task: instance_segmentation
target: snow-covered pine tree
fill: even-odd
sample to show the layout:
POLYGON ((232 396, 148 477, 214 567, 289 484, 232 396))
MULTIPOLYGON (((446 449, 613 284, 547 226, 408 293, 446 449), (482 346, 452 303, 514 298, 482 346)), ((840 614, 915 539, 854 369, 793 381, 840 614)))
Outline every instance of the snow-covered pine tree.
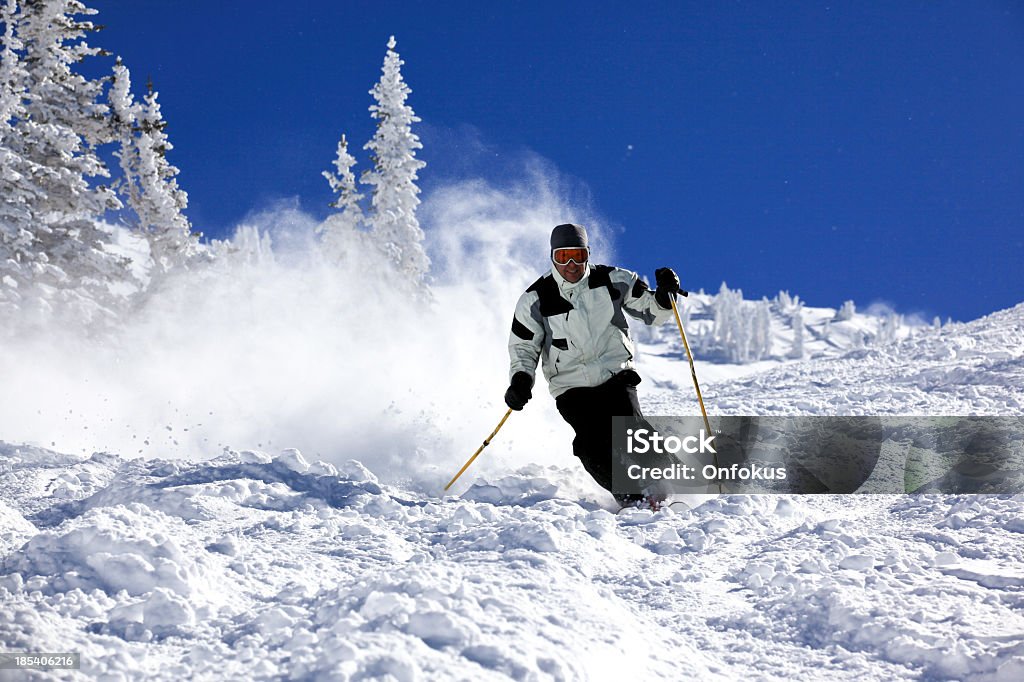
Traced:
POLYGON ((373 139, 363 148, 371 151, 374 168, 363 173, 362 182, 373 187, 372 202, 373 211, 369 217, 373 239, 396 264, 397 268, 415 284, 423 281, 430 264, 423 246, 424 235, 416 217, 419 189, 416 184, 417 174, 426 164, 415 157, 415 151, 422 148, 419 138, 411 131, 411 124, 420 120, 405 102, 411 90, 402 79, 400 68, 403 63, 395 49, 396 39, 391 35, 382 71, 382 77, 370 92, 377 103, 369 108, 377 123, 377 129, 373 139))
POLYGON ((892 312, 886 312, 877 319, 877 332, 875 342, 879 345, 887 344, 896 340, 898 333, 903 321, 902 316, 892 312))
POLYGON ((802 306, 799 296, 791 296, 788 291, 780 291, 774 300, 774 308, 781 314, 786 315, 790 314, 799 307, 802 306))
POLYGON ((131 91, 130 73, 119 59, 115 65, 109 97, 117 138, 120 143, 119 159, 123 175, 119 186, 137 220, 137 228, 147 239, 151 255, 150 286, 155 287, 173 270, 185 267, 199 252, 198 239, 183 211, 187 206, 187 194, 177 186, 178 169, 167 161, 166 153, 173 148, 165 132, 166 123, 162 116, 157 94, 149 82, 144 103, 135 103, 131 91))
POLYGON ((36 125, 27 119, 24 104, 25 90, 28 78, 21 55, 22 43, 14 29, 20 18, 18 3, 14 0, 4 0, 0 8, 2 31, 0 47, 0 319, 9 320, 20 311, 37 318, 47 306, 34 284, 36 272, 46 267, 45 260, 34 248, 33 209, 41 195, 34 179, 44 170, 25 156, 24 150, 27 132, 36 125))
POLYGON ((138 159, 136 146, 134 140, 138 124, 139 108, 131 91, 130 72, 119 57, 113 68, 111 86, 108 92, 108 101, 111 113, 110 118, 111 136, 117 142, 119 149, 112 154, 118 160, 122 175, 114 182, 113 187, 126 200, 130 202, 132 195, 137 189, 134 180, 137 176, 138 159))
POLYGON ((337 172, 324 171, 323 175, 327 180, 336 196, 330 206, 338 210, 328 217, 316 230, 320 236, 322 253, 332 262, 339 262, 350 249, 367 241, 365 232, 358 231, 364 220, 363 212, 359 202, 364 197, 356 190, 356 179, 352 169, 356 162, 355 158, 349 153, 346 136, 342 135, 337 148, 337 156, 333 163, 337 172))
POLYGON ((804 354, 804 346, 803 307, 802 303, 797 302, 791 316, 791 327, 793 334, 793 340, 791 349, 788 356, 795 359, 803 358, 804 354))
POLYGON ((837 312, 833 319, 836 321, 847 321, 853 319, 856 311, 855 303, 851 300, 848 300, 843 303, 841 307, 837 312))
POLYGON ((84 42, 85 35, 96 30, 92 23, 77 18, 97 13, 76 0, 32 0, 24 4, 14 28, 23 45, 25 70, 24 118, 15 122, 14 135, 26 160, 45 169, 31 179, 36 198, 30 207, 34 250, 43 266, 34 270, 33 282, 53 306, 83 322, 111 321, 135 284, 127 259, 110 251, 111 231, 100 222, 106 211, 122 207, 113 190, 95 181, 110 176, 107 169, 94 147, 110 140, 107 106, 99 101, 103 87, 102 80, 89 80, 71 68, 86 58, 104 53, 84 42))
POLYGON ((742 290, 732 291, 724 281, 719 291, 712 301, 713 324, 709 350, 721 352, 726 361, 739 364, 758 361, 770 354, 772 345, 770 303, 766 298, 757 303, 744 300, 742 290))
POLYGON ((109 124, 112 138, 119 147, 112 155, 119 160, 121 176, 111 185, 126 202, 130 199, 134 188, 134 181, 138 164, 136 147, 134 137, 137 131, 140 106, 132 95, 130 72, 118 56, 112 71, 111 86, 107 95, 110 112, 109 124))
POLYGON ((157 93, 149 82, 140 120, 140 134, 138 140, 140 167, 139 183, 140 199, 133 207, 150 242, 151 255, 158 272, 165 274, 176 268, 185 267, 199 252, 199 234, 192 231, 192 226, 183 212, 188 206, 188 194, 179 187, 176 179, 180 171, 166 159, 166 155, 173 147, 165 131, 167 124, 162 115, 157 93))
POLYGON ((18 52, 22 47, 20 39, 14 34, 14 26, 18 19, 19 6, 16 0, 1 0, 0 5, 0 54, 0 113, 0 125, 5 129, 16 112, 20 112, 21 97, 23 90, 22 85, 24 81, 23 70, 18 52))
POLYGON ((741 336, 742 332, 739 320, 742 295, 740 291, 734 292, 723 282, 718 293, 715 297, 712 304, 713 312, 713 336, 719 348, 724 354, 726 359, 731 362, 742 362, 741 336))
POLYGON ((754 328, 753 355, 753 360, 760 360, 771 355, 773 343, 771 325, 771 304, 767 298, 763 297, 761 301, 756 304, 756 310, 754 328))

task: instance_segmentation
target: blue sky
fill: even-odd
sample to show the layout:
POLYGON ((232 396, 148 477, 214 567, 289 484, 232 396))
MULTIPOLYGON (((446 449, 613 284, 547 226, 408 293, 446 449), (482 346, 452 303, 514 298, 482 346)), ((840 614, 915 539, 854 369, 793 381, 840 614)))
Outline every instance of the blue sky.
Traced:
POLYGON ((1024 4, 1008 1, 841 2, 487 3, 475 2, 124 2, 92 1, 104 30, 93 42, 124 58, 139 89, 151 74, 161 99, 194 226, 219 237, 246 215, 276 199, 298 197, 304 209, 325 215, 331 191, 319 173, 329 167, 341 131, 360 145, 372 135, 368 91, 378 76, 389 34, 396 35, 425 147, 424 191, 472 170, 500 183, 511 166, 505 160, 534 151, 588 192, 595 209, 617 228, 617 264, 651 275, 661 264, 675 267, 687 287, 714 289, 724 280, 750 298, 788 289, 812 305, 887 301, 900 311, 968 320, 1024 299, 1024 4), (473 134, 495 151, 494 161, 474 157, 473 134))

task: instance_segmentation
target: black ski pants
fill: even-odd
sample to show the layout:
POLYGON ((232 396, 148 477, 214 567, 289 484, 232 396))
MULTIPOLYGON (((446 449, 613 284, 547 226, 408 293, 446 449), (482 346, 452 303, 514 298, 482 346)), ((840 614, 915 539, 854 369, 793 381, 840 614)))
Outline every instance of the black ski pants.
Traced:
POLYGON ((643 418, 638 400, 636 386, 641 379, 633 370, 627 370, 614 376, 606 382, 596 387, 579 387, 570 389, 556 398, 556 407, 563 418, 576 432, 572 443, 574 455, 580 459, 584 467, 599 485, 613 493, 621 505, 641 500, 643 495, 615 494, 613 490, 613 446, 612 417, 619 416, 643 418))

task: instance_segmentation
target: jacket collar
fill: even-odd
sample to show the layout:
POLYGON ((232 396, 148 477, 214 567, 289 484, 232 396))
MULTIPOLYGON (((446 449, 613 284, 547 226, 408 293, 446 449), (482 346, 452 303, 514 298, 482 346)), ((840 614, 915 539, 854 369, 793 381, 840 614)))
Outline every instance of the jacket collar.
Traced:
POLYGON ((560 291, 567 292, 586 283, 591 272, 591 267, 589 261, 585 267, 583 275, 579 281, 575 283, 570 283, 563 277, 560 274, 554 266, 553 264, 551 267, 551 273, 555 281, 558 285, 560 291))

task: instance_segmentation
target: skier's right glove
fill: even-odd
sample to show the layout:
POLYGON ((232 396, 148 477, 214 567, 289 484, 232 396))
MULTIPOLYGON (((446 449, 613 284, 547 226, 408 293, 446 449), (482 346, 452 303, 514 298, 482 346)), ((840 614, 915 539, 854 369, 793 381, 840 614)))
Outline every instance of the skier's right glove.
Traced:
POLYGON ((514 374, 511 379, 510 385, 506 392, 504 397, 506 405, 515 411, 520 411, 532 397, 532 388, 534 380, 527 372, 519 371, 514 374))

